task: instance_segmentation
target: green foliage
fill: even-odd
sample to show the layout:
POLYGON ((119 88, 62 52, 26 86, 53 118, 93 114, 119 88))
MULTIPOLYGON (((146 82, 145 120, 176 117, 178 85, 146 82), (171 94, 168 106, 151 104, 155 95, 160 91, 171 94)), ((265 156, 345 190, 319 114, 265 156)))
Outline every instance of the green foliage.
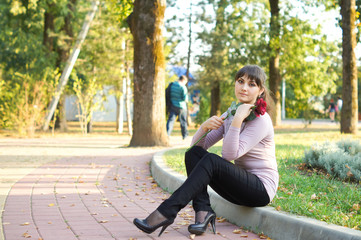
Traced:
MULTIPOLYGON (((280 71, 282 76, 286 81, 286 111, 287 117, 305 117, 308 121, 323 115, 319 99, 328 93, 336 93, 337 84, 341 84, 339 72, 339 47, 334 43, 328 42, 326 37, 321 32, 321 26, 299 18, 292 13, 293 5, 288 2, 281 2, 280 6, 281 10, 280 20, 281 28, 281 38, 271 43, 280 46, 280 71)), ((252 1, 248 3, 236 1, 223 1, 229 6, 223 15, 224 27, 220 29, 214 26, 212 30, 205 29, 199 34, 199 38, 211 51, 203 53, 199 58, 199 63, 202 67, 202 71, 199 75, 200 88, 207 90, 211 89, 213 82, 220 79, 221 93, 221 112, 225 111, 234 99, 234 76, 237 70, 247 64, 256 64, 262 66, 266 72, 270 55, 268 43, 265 39, 269 39, 270 30, 269 26, 270 16, 268 3, 263 1, 252 1)), ((212 19, 212 15, 202 13, 198 19, 206 23, 220 21, 219 19, 212 19)), ((216 12, 222 1, 210 1, 216 12)))
POLYGON ((199 125, 201 124, 209 118, 210 106, 210 101, 209 97, 205 92, 201 91, 200 105, 200 109, 195 119, 195 123, 199 125))
POLYGON ((357 141, 346 140, 342 140, 337 142, 326 142, 322 144, 316 144, 312 146, 309 150, 305 151, 305 162, 311 167, 322 169, 326 170, 328 174, 333 176, 338 177, 344 180, 349 180, 358 182, 361 181, 361 144, 357 141))
POLYGON ((92 26, 85 41, 85 43, 79 56, 79 60, 75 66, 76 71, 87 78, 91 78, 96 77, 98 84, 105 86, 114 86, 110 94, 113 94, 118 97, 121 96, 123 87, 123 81, 132 64, 132 54, 131 35, 128 28, 119 27, 118 17, 117 12, 113 9, 111 9, 111 5, 108 1, 107 4, 103 6, 93 21, 92 26))
POLYGON ((6 81, 3 85, 0 94, 0 125, 3 127, 7 127, 11 129, 16 129, 21 136, 33 136, 36 130, 40 128, 43 123, 48 103, 49 103, 53 95, 54 91, 59 75, 56 71, 51 70, 51 68, 46 68, 40 73, 29 71, 23 74, 18 72, 16 72, 8 77, 10 81, 6 81))
POLYGON ((313 28, 309 22, 301 20, 297 17, 290 17, 290 13, 285 12, 285 16, 282 19, 283 30, 281 42, 281 49, 280 65, 282 76, 286 81, 287 96, 286 100, 287 112, 287 117, 299 117, 312 118, 312 114, 317 114, 321 109, 315 107, 317 97, 321 97, 329 93, 336 93, 336 83, 339 77, 336 73, 334 68, 337 61, 338 47, 333 43, 328 42, 325 36, 321 35, 320 26, 313 28))
POLYGON ((84 79, 77 77, 75 77, 74 83, 73 87, 77 97, 78 105, 77 103, 78 111, 78 116, 81 129, 83 134, 86 135, 88 131, 87 126, 91 119, 94 111, 99 107, 102 101, 96 98, 96 95, 100 87, 96 82, 96 77, 89 80, 84 79))
POLYGON ((117 20, 122 27, 125 27, 126 25, 125 19, 131 14, 133 10, 134 0, 106 0, 106 2, 110 9, 116 14, 117 18, 117 20))

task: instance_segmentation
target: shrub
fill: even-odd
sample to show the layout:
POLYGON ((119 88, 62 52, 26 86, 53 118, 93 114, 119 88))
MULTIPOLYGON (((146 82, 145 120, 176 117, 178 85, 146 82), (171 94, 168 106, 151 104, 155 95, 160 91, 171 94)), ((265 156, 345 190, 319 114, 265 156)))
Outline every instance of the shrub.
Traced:
POLYGON ((322 144, 316 144, 309 149, 305 151, 305 156, 304 160, 306 164, 310 167, 315 168, 322 169, 332 176, 337 177, 343 180, 347 180, 357 182, 361 181, 361 145, 358 141, 352 140, 342 140, 338 142, 326 142, 322 144))

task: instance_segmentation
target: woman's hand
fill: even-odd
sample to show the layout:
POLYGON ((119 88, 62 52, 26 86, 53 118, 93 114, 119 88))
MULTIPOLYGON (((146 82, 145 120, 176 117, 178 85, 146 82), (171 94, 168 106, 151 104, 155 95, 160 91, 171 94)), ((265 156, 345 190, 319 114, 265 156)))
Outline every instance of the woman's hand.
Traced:
POLYGON ((233 119, 232 122, 231 126, 233 126, 239 128, 241 127, 241 125, 245 118, 247 118, 251 112, 254 105, 250 104, 241 104, 237 109, 233 119))
POLYGON ((205 121, 201 126, 202 129, 206 132, 210 130, 215 130, 222 126, 222 125, 224 122, 224 117, 212 116, 212 117, 205 121))

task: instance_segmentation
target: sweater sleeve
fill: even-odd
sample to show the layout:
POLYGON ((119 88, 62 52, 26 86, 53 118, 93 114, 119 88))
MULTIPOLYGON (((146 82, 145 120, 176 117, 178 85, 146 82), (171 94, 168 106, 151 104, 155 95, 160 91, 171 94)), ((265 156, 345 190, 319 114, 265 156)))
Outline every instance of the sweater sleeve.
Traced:
MULTIPOLYGON (((225 127, 223 123, 222 126, 219 128, 215 130, 210 131, 206 136, 197 143, 197 146, 200 146, 207 150, 209 148, 222 139, 223 137, 225 127)), ((191 146, 201 138, 206 132, 200 127, 197 131, 193 137, 191 144, 191 146)), ((227 113, 225 113, 220 116, 226 117, 227 113)))
POLYGON ((226 134, 224 138, 222 151, 222 155, 224 159, 231 161, 239 158, 245 154, 259 143, 268 133, 269 128, 268 124, 263 115, 251 121, 244 123, 244 128, 238 128, 230 126, 230 127, 226 134))

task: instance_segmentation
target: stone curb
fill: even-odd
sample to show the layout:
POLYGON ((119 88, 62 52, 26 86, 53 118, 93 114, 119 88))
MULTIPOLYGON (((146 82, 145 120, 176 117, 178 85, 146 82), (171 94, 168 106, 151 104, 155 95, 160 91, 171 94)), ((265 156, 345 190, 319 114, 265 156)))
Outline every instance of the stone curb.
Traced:
MULTIPOLYGON (((257 233, 263 233, 275 240, 351 240, 361 240, 361 231, 351 229, 332 224, 328 224, 324 222, 304 217, 277 211, 271 207, 250 208, 233 204, 222 198, 210 188, 208 188, 212 207, 218 216, 222 216, 232 223, 249 229, 257 233)), ((156 153, 153 157, 151 163, 151 172, 153 177, 160 186, 169 192, 173 192, 185 181, 186 177, 174 171, 165 164, 163 158, 163 154, 171 149, 169 149, 156 153)))

